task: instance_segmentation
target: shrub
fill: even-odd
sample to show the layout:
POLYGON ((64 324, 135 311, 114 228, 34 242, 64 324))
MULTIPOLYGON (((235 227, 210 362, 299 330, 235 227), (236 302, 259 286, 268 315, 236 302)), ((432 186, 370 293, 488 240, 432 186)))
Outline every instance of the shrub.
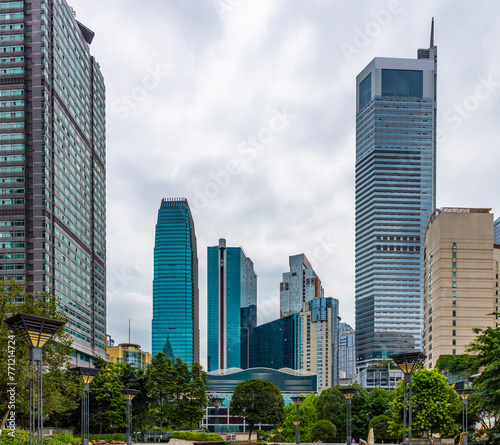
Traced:
POLYGON ((57 435, 52 438, 54 442, 63 444, 74 443, 80 443, 81 441, 80 437, 76 437, 71 434, 72 433, 66 432, 62 432, 61 434, 57 435))
POLYGON ((223 440, 221 436, 217 434, 213 433, 193 432, 183 432, 177 431, 172 433, 171 437, 183 440, 194 441, 200 442, 201 441, 218 441, 222 442, 223 440))
POLYGON ((337 430, 335 425, 331 421, 327 420, 320 420, 312 426, 311 435, 311 440, 316 441, 321 441, 325 443, 332 443, 336 441, 337 430))

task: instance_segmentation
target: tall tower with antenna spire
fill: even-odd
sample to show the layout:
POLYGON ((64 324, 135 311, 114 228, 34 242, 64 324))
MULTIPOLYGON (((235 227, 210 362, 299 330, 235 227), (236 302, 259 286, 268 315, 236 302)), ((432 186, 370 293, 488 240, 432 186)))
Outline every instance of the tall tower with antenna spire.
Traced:
POLYGON ((436 136, 437 48, 434 44, 434 21, 431 23, 430 48, 418 49, 417 59, 375 58, 357 75, 356 132, 356 367, 361 369, 374 362, 386 359, 393 353, 422 349, 423 311, 424 238, 427 224, 436 204, 436 136))

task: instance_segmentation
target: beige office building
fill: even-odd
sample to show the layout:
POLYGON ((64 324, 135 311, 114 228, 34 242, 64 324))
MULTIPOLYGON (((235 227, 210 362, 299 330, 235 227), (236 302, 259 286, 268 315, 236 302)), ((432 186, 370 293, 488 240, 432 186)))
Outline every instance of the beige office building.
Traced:
POLYGON ((425 237, 425 258, 424 281, 425 300, 424 309, 424 351, 427 356, 426 368, 434 368, 440 355, 451 355, 464 353, 467 346, 476 336, 472 329, 476 327, 480 328, 495 327, 499 320, 493 315, 486 315, 498 310, 498 280, 500 256, 500 245, 494 245, 494 221, 489 209, 455 208, 442 208, 435 211, 430 220, 425 237))

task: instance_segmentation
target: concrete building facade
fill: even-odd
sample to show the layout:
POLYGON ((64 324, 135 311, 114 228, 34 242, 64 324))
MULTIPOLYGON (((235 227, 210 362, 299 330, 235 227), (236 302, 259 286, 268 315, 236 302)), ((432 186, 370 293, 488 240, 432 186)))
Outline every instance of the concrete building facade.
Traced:
POLYGON ((338 300, 333 298, 316 298, 308 302, 304 302, 303 311, 300 312, 301 360, 300 370, 313 373, 317 375, 318 390, 324 389, 338 384, 339 378, 339 325, 340 321, 338 300))
POLYGON ((452 355, 464 353, 467 346, 476 336, 472 329, 498 326, 498 319, 493 315, 486 315, 498 310, 498 281, 500 254, 500 246, 494 244, 494 232, 493 215, 488 208, 443 208, 435 211, 430 220, 425 239, 425 310, 424 351, 427 356, 425 366, 432 369, 440 355, 452 355))

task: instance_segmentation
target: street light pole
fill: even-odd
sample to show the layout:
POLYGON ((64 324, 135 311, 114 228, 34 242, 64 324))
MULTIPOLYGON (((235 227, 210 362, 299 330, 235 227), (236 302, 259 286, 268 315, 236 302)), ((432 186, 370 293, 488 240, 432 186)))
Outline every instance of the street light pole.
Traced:
POLYGON ((132 399, 141 391, 132 389, 121 389, 120 391, 122 395, 123 395, 127 402, 127 445, 131 445, 132 427, 132 399))
POLYGON ((70 369, 71 372, 78 377, 81 377, 85 386, 84 391, 82 395, 81 410, 81 445, 88 445, 89 441, 89 385, 91 382, 100 371, 101 370, 97 368, 83 367, 75 367, 70 369))
POLYGON ((296 442, 295 442, 297 445, 300 444, 300 433, 299 429, 300 419, 300 406, 305 399, 305 397, 303 396, 292 396, 291 399, 294 403, 296 405, 297 411, 297 420, 293 422, 295 425, 295 436, 296 442))
POLYGON ((403 436, 403 445, 406 440, 406 384, 409 383, 409 412, 408 429, 409 445, 411 445, 412 433, 412 375, 423 363, 426 357, 426 355, 419 351, 409 352, 391 355, 389 356, 401 370, 404 374, 404 401, 403 436))
POLYGON ((474 391, 472 388, 467 388, 465 389, 457 390, 457 392, 460 396, 463 402, 463 445, 468 445, 468 399, 474 391))
POLYGON ((281 442, 281 434, 283 430, 283 428, 277 428, 277 430, 279 434, 279 442, 281 442))
POLYGON ((358 388, 354 387, 340 387, 339 390, 344 396, 346 399, 346 441, 347 445, 350 445, 351 441, 351 431, 352 427, 351 418, 351 410, 352 408, 351 403, 352 399, 358 390, 358 388))
POLYGON ((59 330, 65 323, 64 321, 27 314, 20 313, 5 320, 6 325, 29 347, 29 358, 31 363, 30 370, 30 403, 29 407, 30 415, 30 422, 29 445, 43 445, 43 408, 42 385, 42 349, 47 343, 59 330))

